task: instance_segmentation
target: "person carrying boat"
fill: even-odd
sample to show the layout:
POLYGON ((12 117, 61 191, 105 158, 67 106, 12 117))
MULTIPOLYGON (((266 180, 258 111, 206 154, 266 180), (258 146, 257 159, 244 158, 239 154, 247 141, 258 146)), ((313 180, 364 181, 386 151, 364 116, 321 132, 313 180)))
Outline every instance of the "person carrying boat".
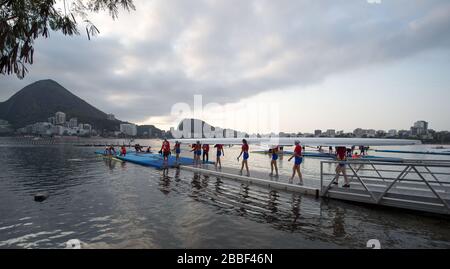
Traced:
POLYGON ((174 150, 176 157, 176 163, 180 162, 179 161, 179 156, 181 152, 181 143, 179 141, 175 141, 174 150))
POLYGON ((224 152, 223 145, 221 144, 217 144, 214 146, 217 150, 216 155, 216 160, 215 165, 216 169, 218 164, 219 165, 219 169, 221 169, 221 156, 224 156, 224 152))
POLYGON ((291 183, 292 182, 294 178, 296 173, 298 174, 300 182, 298 183, 301 185, 303 185, 303 181, 302 174, 300 170, 300 166, 303 160, 302 152, 302 148, 300 144, 300 141, 296 140, 295 143, 295 145, 294 154, 287 160, 290 161, 294 158, 295 158, 295 160, 293 168, 293 173, 290 179, 291 183))
POLYGON ((209 144, 203 144, 202 148, 203 150, 203 163, 204 163, 208 162, 209 160, 209 144), (206 162, 205 161, 206 158, 206 162))
POLYGON ((278 146, 274 146, 268 151, 271 152, 271 173, 268 175, 273 176, 273 170, 275 169, 276 172, 275 177, 277 177, 279 176, 278 171, 277 163, 279 151, 279 147, 278 146))
POLYGON ((336 159, 338 162, 338 164, 336 168, 336 174, 335 181, 332 183, 338 185, 338 182, 341 172, 344 176, 345 183, 342 187, 346 188, 350 187, 350 186, 346 172, 346 162, 347 158, 346 151, 347 153, 346 147, 338 146, 340 147, 336 147, 336 159))
POLYGON ((165 138, 162 144, 162 148, 161 146, 160 152, 161 152, 163 156, 163 160, 164 162, 168 162, 169 156, 171 152, 170 148, 170 144, 168 140, 166 139, 165 138))
POLYGON ((242 167, 241 165, 240 173, 242 176, 242 172, 245 165, 245 167, 247 172, 247 176, 250 176, 248 165, 249 153, 249 147, 248 143, 246 139, 243 139, 242 141, 243 145, 242 146, 240 155, 237 158, 238 162, 241 156, 243 156, 242 167))

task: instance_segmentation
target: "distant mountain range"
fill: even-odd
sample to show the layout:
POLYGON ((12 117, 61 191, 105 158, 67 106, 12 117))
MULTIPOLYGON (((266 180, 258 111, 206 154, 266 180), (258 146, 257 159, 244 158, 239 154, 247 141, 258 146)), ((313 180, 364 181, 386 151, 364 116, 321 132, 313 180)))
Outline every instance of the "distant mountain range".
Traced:
MULTIPOLYGON (((60 111, 66 113, 66 119, 77 118, 79 122, 92 124, 93 128, 101 132, 105 131, 118 131, 121 123, 127 123, 117 119, 111 120, 107 118, 107 114, 96 108, 80 98, 73 94, 58 83, 52 80, 40 80, 25 87, 19 91, 6 101, 0 103, 0 119, 8 121, 11 126, 15 129, 38 122, 47 122, 49 117, 54 116, 56 112, 60 111)), ((153 134, 161 134, 162 131, 152 125, 147 126, 142 126, 142 129, 153 134)))

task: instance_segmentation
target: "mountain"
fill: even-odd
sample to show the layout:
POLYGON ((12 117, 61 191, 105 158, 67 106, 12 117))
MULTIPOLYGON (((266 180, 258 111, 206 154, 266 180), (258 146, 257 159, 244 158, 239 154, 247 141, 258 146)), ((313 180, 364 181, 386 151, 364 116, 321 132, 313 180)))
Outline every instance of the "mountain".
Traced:
POLYGON ((68 120, 73 117, 77 118, 79 123, 88 123, 92 125, 94 129, 101 130, 118 130, 119 126, 122 121, 118 120, 108 120, 106 114, 73 94, 55 81, 51 80, 40 80, 25 87, 19 91, 6 101, 0 103, 0 119, 6 120, 15 128, 19 128, 38 122, 45 122, 58 111, 66 113, 66 119, 68 120))

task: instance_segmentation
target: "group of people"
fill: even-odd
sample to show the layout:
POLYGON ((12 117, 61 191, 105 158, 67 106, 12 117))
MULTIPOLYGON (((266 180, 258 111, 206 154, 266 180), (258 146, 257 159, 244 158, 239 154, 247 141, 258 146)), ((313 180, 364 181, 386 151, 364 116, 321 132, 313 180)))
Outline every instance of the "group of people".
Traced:
MULTIPOLYGON (((336 147, 335 155, 338 162, 334 184, 337 184, 341 173, 344 177, 345 182, 343 186, 345 188, 350 187, 348 178, 346 174, 346 164, 347 158, 358 158, 363 155, 363 151, 361 151, 361 156, 356 153, 353 154, 354 147, 348 149, 342 146, 336 147)), ((298 176, 300 185, 303 185, 303 178, 300 167, 303 161, 303 153, 304 147, 300 146, 300 141, 296 140, 295 143, 295 147, 292 156, 288 159, 289 163, 294 158, 294 164, 292 170, 292 176, 289 178, 291 183, 294 179, 297 174, 298 176)), ((194 164, 200 165, 202 161, 205 163, 209 161, 209 144, 202 144, 198 140, 192 147, 191 151, 194 155, 194 164), (203 157, 201 161, 201 156, 203 157)), ((172 152, 175 152, 176 163, 179 163, 179 161, 181 150, 181 143, 177 140, 172 150, 168 140, 164 139, 159 153, 163 156, 164 161, 167 162, 172 152)), ((249 145, 246 139, 243 139, 240 153, 237 158, 238 162, 242 156, 240 172, 241 176, 245 167, 247 177, 250 176, 248 161, 250 156, 249 153, 249 145)), ((278 170, 277 161, 282 150, 279 146, 274 146, 268 151, 271 155, 271 171, 270 176, 278 177, 278 170)), ((215 168, 222 168, 221 157, 224 156, 224 148, 222 144, 217 144, 213 146, 216 148, 216 155, 215 168)), ((105 154, 110 155, 116 155, 115 147, 111 145, 106 147, 105 154)), ((127 152, 124 144, 120 149, 120 156, 125 156, 127 152)), ((138 144, 135 145, 136 152, 143 152, 143 148, 138 144)), ((151 147, 148 147, 146 151, 151 153, 151 147)), ((329 148, 330 153, 333 152, 332 147, 329 148)))
POLYGON ((144 152, 144 147, 139 144, 135 144, 135 146, 134 147, 136 152, 139 153, 139 152, 144 153, 151 153, 151 146, 148 146, 146 150, 144 152))
MULTIPOLYGON (((115 149, 113 145, 111 145, 106 147, 104 152, 106 156, 107 155, 115 155, 117 154, 115 149)), ((119 155, 121 156, 125 156, 127 152, 126 149, 125 145, 122 145, 120 148, 119 155)))
MULTIPOLYGON (((199 165, 201 162, 201 156, 203 155, 202 159, 203 163, 209 162, 209 144, 203 144, 202 146, 198 140, 195 145, 193 143, 191 152, 195 153, 194 154, 194 164, 199 165)), ((165 138, 159 153, 163 155, 164 161, 168 161, 168 159, 172 152, 175 152, 176 163, 179 163, 179 161, 181 150, 181 144, 179 141, 175 141, 175 146, 171 149, 169 141, 165 138)), ((216 155, 216 159, 215 166, 219 166, 221 169, 221 162, 220 158, 224 155, 223 145, 217 143, 214 147, 217 149, 216 155)))

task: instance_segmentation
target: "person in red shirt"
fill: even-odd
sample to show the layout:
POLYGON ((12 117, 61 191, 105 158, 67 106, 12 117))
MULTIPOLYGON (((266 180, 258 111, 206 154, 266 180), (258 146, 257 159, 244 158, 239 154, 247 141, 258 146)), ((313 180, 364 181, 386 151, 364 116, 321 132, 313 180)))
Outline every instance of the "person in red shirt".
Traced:
POLYGON ((217 148, 217 150, 215 166, 217 169, 217 165, 219 165, 219 169, 221 169, 221 156, 225 156, 224 155, 223 145, 221 144, 217 144, 213 147, 217 148))
POLYGON ((209 161, 209 144, 203 144, 202 148, 203 150, 203 163, 205 163, 209 161))
POLYGON ((120 156, 125 156, 126 154, 126 149, 124 145, 121 147, 121 151, 120 156))
POLYGON ((300 182, 299 183, 300 185, 304 185, 303 184, 302 174, 300 170, 300 166, 303 160, 302 152, 302 148, 300 144, 300 141, 296 140, 298 141, 295 141, 295 145, 294 154, 287 160, 290 161, 293 159, 291 158, 295 158, 295 162, 293 168, 293 173, 290 179, 290 182, 292 182, 294 178, 296 173, 298 174, 300 182))
POLYGON ((169 156, 171 152, 170 148, 170 144, 168 140, 166 139, 164 139, 160 152, 162 153, 164 162, 167 163, 168 161, 169 156))
POLYGON ((243 156, 243 158, 242 165, 240 170, 240 174, 242 174, 242 172, 245 165, 245 167, 247 172, 247 176, 250 176, 248 165, 249 151, 249 147, 248 143, 246 139, 243 139, 242 141, 243 145, 242 146, 240 155, 237 158, 238 162, 241 156, 243 156))
POLYGON ((199 140, 198 142, 197 140, 196 144, 193 145, 192 148, 191 152, 194 152, 194 164, 196 165, 200 165, 200 157, 202 153, 202 147, 199 140))
POLYGON ((336 159, 338 162, 338 164, 336 168, 336 174, 335 181, 332 183, 337 185, 341 172, 344 176, 345 183, 342 187, 346 188, 350 187, 349 181, 347 176, 346 173, 346 169, 347 151, 346 147, 338 146, 340 147, 336 147, 336 159))

